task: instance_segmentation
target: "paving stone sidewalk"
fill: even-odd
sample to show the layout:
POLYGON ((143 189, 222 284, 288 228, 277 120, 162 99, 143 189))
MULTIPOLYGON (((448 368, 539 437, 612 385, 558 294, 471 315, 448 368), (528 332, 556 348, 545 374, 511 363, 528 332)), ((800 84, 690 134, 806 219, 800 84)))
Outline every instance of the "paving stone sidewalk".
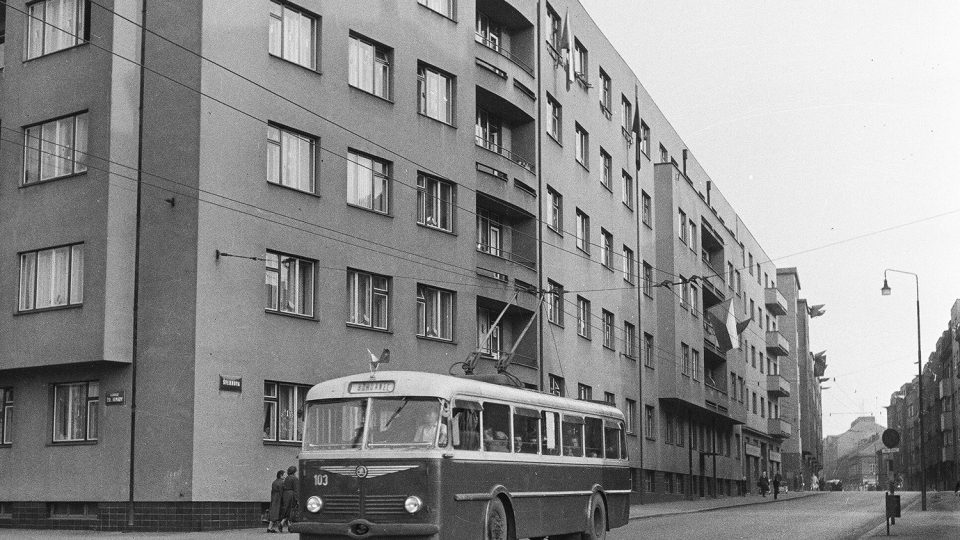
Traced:
POLYGON ((776 500, 770 495, 763 497, 759 495, 734 496, 715 498, 706 498, 691 500, 651 503, 653 504, 636 504, 631 506, 630 513, 630 520, 644 519, 668 515, 702 512, 711 510, 741 506, 778 503, 800 498, 820 495, 822 492, 789 492, 791 493, 780 494, 776 500))

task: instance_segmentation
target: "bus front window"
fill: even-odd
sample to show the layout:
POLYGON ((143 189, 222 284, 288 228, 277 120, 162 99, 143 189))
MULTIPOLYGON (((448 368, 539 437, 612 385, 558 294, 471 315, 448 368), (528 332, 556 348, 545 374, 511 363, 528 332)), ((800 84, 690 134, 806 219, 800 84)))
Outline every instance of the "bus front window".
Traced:
POLYGON ((405 397, 403 398, 374 398, 371 405, 370 424, 367 437, 367 447, 398 447, 447 445, 447 427, 445 422, 441 422, 441 403, 438 398, 422 397, 405 397))
POLYGON ((307 403, 303 450, 310 451, 332 449, 359 449, 362 441, 368 399, 337 399, 333 400, 311 402, 307 403))

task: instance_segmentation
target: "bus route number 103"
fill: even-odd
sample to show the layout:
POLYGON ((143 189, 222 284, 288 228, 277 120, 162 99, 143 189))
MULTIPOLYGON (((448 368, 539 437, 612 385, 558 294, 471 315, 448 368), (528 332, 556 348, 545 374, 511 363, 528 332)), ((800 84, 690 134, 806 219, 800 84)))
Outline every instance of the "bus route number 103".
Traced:
POLYGON ((328 475, 324 474, 315 474, 314 477, 315 486, 328 486, 328 475))

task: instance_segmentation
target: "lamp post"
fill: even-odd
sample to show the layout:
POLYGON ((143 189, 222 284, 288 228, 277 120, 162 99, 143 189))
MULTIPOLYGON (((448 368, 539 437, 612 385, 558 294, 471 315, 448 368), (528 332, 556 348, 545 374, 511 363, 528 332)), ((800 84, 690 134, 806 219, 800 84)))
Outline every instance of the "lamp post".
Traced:
POLYGON ((891 289, 888 284, 887 279, 887 273, 890 272, 910 275, 915 278, 916 286, 917 337, 918 391, 919 446, 921 475, 921 510, 926 512, 926 487, 925 474, 924 429, 923 388, 921 345, 920 322, 919 283, 919 279, 917 274, 906 271, 891 269, 885 269, 884 274, 884 283, 881 291, 882 295, 887 296, 891 295, 891 289))

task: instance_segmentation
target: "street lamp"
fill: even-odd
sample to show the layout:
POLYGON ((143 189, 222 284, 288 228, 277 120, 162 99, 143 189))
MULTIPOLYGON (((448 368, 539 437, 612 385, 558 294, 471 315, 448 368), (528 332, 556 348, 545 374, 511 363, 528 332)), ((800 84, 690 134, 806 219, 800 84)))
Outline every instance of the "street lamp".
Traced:
POLYGON ((884 283, 881 289, 881 294, 888 297, 891 293, 891 289, 888 284, 887 279, 887 273, 890 272, 910 275, 915 278, 916 286, 917 337, 918 375, 918 392, 919 443, 921 475, 921 510, 926 512, 926 486, 925 475, 924 426, 923 389, 921 343, 920 324, 919 283, 918 275, 912 272, 892 269, 885 269, 884 274, 884 283))

